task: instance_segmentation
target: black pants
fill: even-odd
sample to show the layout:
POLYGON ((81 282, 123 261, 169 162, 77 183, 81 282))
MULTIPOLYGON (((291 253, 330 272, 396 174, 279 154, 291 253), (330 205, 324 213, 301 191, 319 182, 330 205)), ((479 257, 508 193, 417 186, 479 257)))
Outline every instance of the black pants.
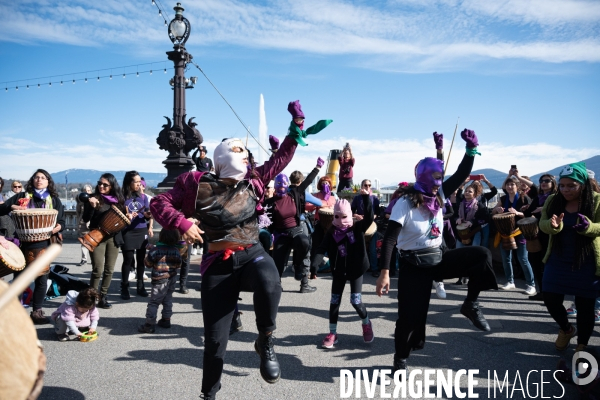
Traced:
POLYGON ((533 253, 528 251, 528 260, 531 266, 534 275, 534 279, 537 284, 539 293, 543 291, 542 284, 543 278, 544 264, 542 260, 545 255, 545 250, 533 253))
MULTIPOLYGON (((595 298, 586 298, 575 296, 575 303, 577 310, 577 314, 576 318, 578 331, 577 343, 587 345, 590 338, 593 332, 595 323, 595 316, 594 312, 595 298)), ((564 300, 564 294, 560 294, 548 292, 543 292, 544 302, 550 314, 562 330, 566 332, 571 329, 566 310, 563 304, 564 300)))
POLYGON ((146 248, 144 246, 143 248, 134 250, 123 250, 123 262, 121 272, 121 279, 122 283, 127 283, 129 279, 129 272, 136 270, 136 280, 143 280, 144 270, 144 261, 146 252, 146 248))
POLYGON ((310 269, 310 260, 308 257, 310 249, 310 240, 307 234, 305 234, 303 228, 301 226, 290 229, 288 235, 280 235, 276 240, 274 244, 273 257, 276 266, 281 278, 287 263, 291 251, 293 247, 293 263, 295 271, 301 270, 304 278, 307 276, 310 269))
MULTIPOLYGON (((49 272, 45 274, 37 277, 34 281, 34 288, 32 297, 31 302, 31 307, 33 311, 36 311, 43 308, 43 304, 47 293, 48 288, 47 283, 49 276, 49 272)), ((24 270, 19 271, 15 271, 13 274, 13 278, 16 279, 24 270)), ((18 297, 21 298, 21 296, 18 297)))
POLYGON ((352 178, 348 178, 346 179, 340 178, 338 183, 337 186, 337 191, 338 195, 342 190, 349 188, 352 189, 353 184, 353 180, 352 178))
POLYGON ((463 277, 469 277, 467 300, 475 301, 480 291, 498 288, 492 266, 492 257, 490 251, 486 248, 479 245, 445 251, 441 264, 431 268, 421 268, 405 263, 400 257, 400 267, 398 281, 398 317, 395 330, 395 350, 397 358, 408 358, 411 350, 422 349, 425 343, 427 317, 433 281, 463 277))
POLYGON ((259 243, 247 249, 235 252, 226 260, 215 260, 202 277, 201 288, 201 294, 202 312, 205 330, 205 345, 203 363, 202 393, 214 394, 219 390, 230 326, 240 291, 254 292, 253 300, 257 327, 259 332, 273 332, 276 328, 276 318, 282 290, 278 273, 272 258, 266 253, 259 243))
MULTIPOLYGON (((188 259, 189 261, 189 255, 187 255, 186 256, 182 258, 182 262, 180 270, 180 277, 179 282, 180 280, 180 285, 182 286, 187 284, 187 279, 189 271, 189 264, 188 259)), ((190 250, 188 248, 188 254, 190 250)))
POLYGON ((332 283, 329 319, 330 324, 337 324, 339 315, 339 310, 341 302, 341 298, 347 281, 351 282, 350 283, 351 294, 350 301, 360 318, 363 319, 367 317, 367 312, 366 308, 362 302, 362 288, 363 278, 362 274, 359 278, 352 280, 348 280, 344 277, 334 276, 332 283))

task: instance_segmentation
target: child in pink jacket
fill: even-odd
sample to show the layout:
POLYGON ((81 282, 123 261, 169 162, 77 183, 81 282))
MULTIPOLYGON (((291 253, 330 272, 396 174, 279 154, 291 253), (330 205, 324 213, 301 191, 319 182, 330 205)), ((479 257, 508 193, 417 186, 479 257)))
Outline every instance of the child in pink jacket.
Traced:
POLYGON ((55 331, 60 342, 69 341, 69 332, 79 337, 83 334, 78 328, 86 328, 83 330, 91 333, 95 333, 99 318, 99 313, 96 307, 96 302, 99 298, 99 293, 94 288, 87 288, 80 292, 72 290, 68 292, 64 303, 60 305, 56 311, 52 313, 51 318, 55 323, 55 331))

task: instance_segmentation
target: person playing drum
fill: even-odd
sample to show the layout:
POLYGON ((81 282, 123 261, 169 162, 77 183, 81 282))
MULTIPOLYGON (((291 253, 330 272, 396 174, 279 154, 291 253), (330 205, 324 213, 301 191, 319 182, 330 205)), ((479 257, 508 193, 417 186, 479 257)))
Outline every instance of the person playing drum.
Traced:
MULTIPOLYGON (((320 219, 319 212, 321 208, 327 208, 332 209, 336 202, 336 198, 332 191, 332 182, 330 177, 326 175, 320 178, 317 185, 319 192, 312 194, 317 198, 321 200, 323 204, 322 207, 317 207, 312 204, 307 202, 305 207, 307 212, 316 211, 314 217, 316 222, 312 236, 312 247, 313 249, 320 245, 324 237, 325 233, 322 224, 318 223, 319 219, 320 219)), ((311 259, 310 278, 315 280, 317 269, 312 264, 314 257, 314 251, 311 251, 311 259)))
MULTIPOLYGON (((56 210, 58 213, 55 226, 52 230, 52 234, 56 234, 61 232, 65 226, 64 209, 63 205, 56 190, 52 176, 45 169, 38 169, 30 178, 26 185, 25 191, 18 193, 0 205, 0 215, 8 215, 11 211, 18 210, 34 209, 35 208, 56 210)), ((33 295, 31 318, 34 324, 46 324, 51 321, 44 314, 42 309, 47 290, 47 284, 49 272, 49 267, 39 276, 35 280, 33 295)), ((26 259, 27 265, 31 264, 35 259, 45 252, 50 244, 50 239, 34 242, 25 242, 21 239, 21 249, 26 259)), ((21 272, 14 272, 15 279, 21 272)))
POLYGON ((481 240, 482 234, 481 229, 482 225, 488 223, 488 216, 487 209, 483 203, 477 199, 476 187, 471 184, 463 191, 463 199, 458 206, 458 217, 456 221, 457 229, 462 225, 470 229, 468 239, 464 239, 459 235, 459 239, 456 243, 456 247, 459 248, 469 245, 477 246, 481 245, 481 240))
MULTIPOLYGON (((117 233, 117 236, 106 236, 94 250, 90 255, 92 264, 92 275, 90 281, 90 286, 97 290, 100 283, 100 299, 98 303, 98 308, 109 309, 113 306, 108 302, 107 297, 119 251, 118 247, 123 240, 121 235, 117 233)), ((89 197, 89 201, 84 203, 84 209, 82 217, 84 222, 89 222, 89 229, 91 230, 99 228, 101 219, 107 211, 108 212, 112 205, 116 206, 121 212, 125 213, 124 199, 120 186, 113 174, 105 173, 99 179, 93 195, 89 197)))
MULTIPOLYGON (((515 178, 510 177, 504 181, 503 186, 507 194, 499 198, 497 207, 492 212, 493 215, 509 212, 515 215, 515 222, 524 217, 524 213, 520 211, 524 205, 531 203, 530 198, 525 195, 519 195, 518 188, 519 181, 515 178)), ((528 254, 526 246, 526 242, 522 234, 520 234, 514 238, 517 245, 517 258, 521 266, 525 276, 526 282, 526 287, 525 294, 532 296, 537 293, 531 266, 528 260, 528 254)), ((512 264, 512 250, 507 250, 502 247, 501 250, 502 259, 506 280, 506 284, 498 287, 499 289, 506 290, 514 290, 515 287, 512 264)))

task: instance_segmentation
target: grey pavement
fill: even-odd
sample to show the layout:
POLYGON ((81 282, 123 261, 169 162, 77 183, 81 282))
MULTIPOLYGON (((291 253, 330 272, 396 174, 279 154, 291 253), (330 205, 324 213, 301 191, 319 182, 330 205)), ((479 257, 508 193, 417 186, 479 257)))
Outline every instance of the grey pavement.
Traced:
MULTIPOLYGON (((139 334, 136 328, 144 322, 147 299, 136 296, 131 289, 132 299, 124 302, 119 295, 121 256, 119 256, 109 295, 113 309, 100 311, 99 338, 92 342, 58 342, 51 325, 36 326, 49 361, 41 399, 194 399, 199 397, 202 377, 203 331, 200 296, 199 256, 193 256, 189 282, 190 294, 174 294, 174 312, 171 329, 156 328, 156 334, 139 334)), ((222 399, 334 399, 340 397, 340 370, 381 369, 391 368, 394 349, 393 333, 397 309, 397 283, 393 277, 391 294, 379 298, 375 293, 375 279, 367 272, 363 289, 363 299, 372 320, 376 340, 370 344, 363 343, 360 321, 349 301, 349 293, 344 293, 338 326, 339 344, 329 351, 319 345, 328 331, 328 315, 331 279, 325 274, 310 283, 319 289, 313 294, 298 294, 299 284, 288 269, 283 278, 283 292, 275 333, 277 354, 282 370, 282 378, 277 384, 268 384, 260 378, 258 356, 252 347, 256 336, 251 293, 242 293, 240 305, 244 329, 230 337, 222 380, 222 388, 216 397, 222 399)), ((508 378, 512 394, 497 393, 497 398, 533 398, 543 379, 544 396, 574 399, 577 391, 571 386, 561 387, 547 371, 542 379, 540 370, 553 370, 561 356, 570 364, 576 341, 562 354, 553 349, 558 328, 548 315, 542 303, 530 301, 522 291, 491 291, 483 293, 480 298, 484 313, 492 328, 491 332, 479 332, 458 312, 466 294, 466 288, 446 281, 447 300, 438 299, 433 290, 427 328, 427 342, 423 350, 412 352, 408 367, 450 370, 479 369, 478 384, 474 391, 481 398, 493 398, 493 391, 488 396, 488 373, 508 378), (529 393, 520 391, 519 381, 529 393)), ((80 245, 71 240, 63 245, 63 251, 55 263, 70 267, 70 272, 89 282, 91 264, 79 267, 80 245)), ((46 301, 44 311, 49 314, 64 301, 64 297, 46 301)), ((596 331, 589 344, 597 348, 600 339, 596 331)), ((468 382, 463 376, 459 382, 464 389, 468 382)), ((364 385, 361 391, 362 398, 367 398, 364 385)), ((524 281, 517 281, 517 286, 524 289, 524 281)), ((501 272, 497 280, 504 282, 501 272)), ((380 398, 378 386, 375 397, 380 398)), ((355 391, 350 398, 357 398, 355 391)))

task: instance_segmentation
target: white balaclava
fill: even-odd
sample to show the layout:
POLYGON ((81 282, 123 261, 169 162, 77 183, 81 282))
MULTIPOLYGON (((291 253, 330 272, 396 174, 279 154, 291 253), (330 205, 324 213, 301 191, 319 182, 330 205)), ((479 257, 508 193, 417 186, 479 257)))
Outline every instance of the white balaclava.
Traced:
POLYGON ((213 157, 214 156, 215 173, 220 178, 229 178, 237 180, 243 180, 247 172, 247 166, 248 152, 241 140, 237 138, 224 139, 215 149, 213 157), (245 158, 247 162, 243 162, 245 158))

